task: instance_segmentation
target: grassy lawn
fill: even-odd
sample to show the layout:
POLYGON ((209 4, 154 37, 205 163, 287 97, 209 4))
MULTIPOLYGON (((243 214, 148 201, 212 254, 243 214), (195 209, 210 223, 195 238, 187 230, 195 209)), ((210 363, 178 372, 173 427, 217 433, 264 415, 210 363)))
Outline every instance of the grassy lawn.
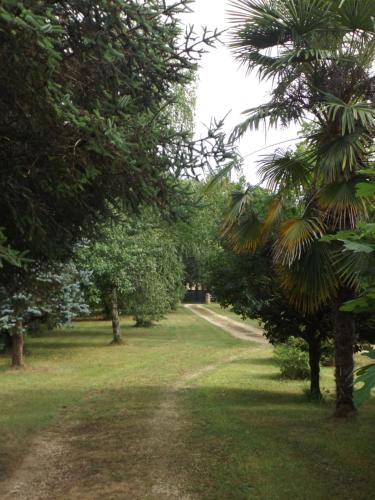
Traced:
POLYGON ((303 394, 306 382, 281 382, 272 358, 272 349, 235 339, 183 308, 158 325, 148 330, 132 328, 128 320, 122 320, 127 344, 110 348, 110 326, 108 322, 79 322, 74 329, 54 332, 47 336, 27 339, 30 353, 25 371, 10 371, 8 358, 0 358, 0 479, 7 477, 40 431, 52 429, 72 437, 68 459, 71 464, 70 480, 75 489, 65 494, 65 498, 173 498, 165 493, 150 494, 150 485, 156 481, 154 471, 163 466, 175 477, 184 477, 183 488, 195 499, 368 499, 373 496, 375 477, 373 473, 375 400, 366 403, 356 420, 342 422, 331 419, 333 389, 332 370, 325 367, 322 378, 327 397, 325 405, 308 403, 303 394), (133 490, 126 491, 127 484, 133 484, 133 490), (155 443, 158 433, 161 443, 155 443))
POLYGON ((234 320, 259 328, 261 328, 261 326, 257 320, 249 319, 251 318, 242 319, 242 317, 233 312, 230 308, 224 308, 219 305, 221 304, 216 303, 212 303, 210 304, 206 304, 205 307, 217 313, 227 317, 234 320))

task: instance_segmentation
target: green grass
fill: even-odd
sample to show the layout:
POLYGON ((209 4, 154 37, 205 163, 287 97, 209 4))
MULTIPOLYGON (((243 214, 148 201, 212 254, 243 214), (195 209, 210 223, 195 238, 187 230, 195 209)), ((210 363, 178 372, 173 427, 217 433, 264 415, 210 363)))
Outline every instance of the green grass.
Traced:
MULTIPOLYGON (((357 419, 346 422, 332 419, 333 378, 331 368, 323 369, 322 384, 326 391, 326 404, 309 404, 303 394, 307 383, 281 381, 272 356, 272 349, 235 339, 184 309, 180 310, 152 329, 132 329, 127 319, 123 323, 127 345, 110 348, 110 326, 108 322, 79 322, 73 330, 57 331, 43 337, 28 339, 29 355, 25 371, 11 371, 8 358, 0 358, 0 473, 4 478, 27 450, 33 437, 45 429, 60 428, 75 434, 74 447, 69 459, 76 470, 73 482, 90 498, 91 488, 103 486, 104 482, 118 484, 144 473, 138 480, 141 488, 146 487, 154 463, 151 458, 130 460, 142 440, 150 432, 153 416, 175 382, 208 365, 215 365, 189 382, 176 393, 179 426, 175 438, 177 445, 169 451, 167 441, 164 448, 172 470, 187 472, 189 480, 188 491, 202 499, 368 499, 373 496, 375 477, 373 473, 375 403, 371 401, 363 406, 357 419)), ((127 498, 156 498, 147 496, 129 494, 127 498)), ((115 494, 107 491, 107 498, 125 498, 115 494)))
POLYGON ((229 308, 224 308, 219 305, 221 304, 215 303, 211 303, 204 306, 211 310, 217 313, 227 317, 234 320, 259 328, 261 328, 261 326, 257 320, 249 319, 251 318, 246 318, 245 320, 239 315, 235 313, 229 308))

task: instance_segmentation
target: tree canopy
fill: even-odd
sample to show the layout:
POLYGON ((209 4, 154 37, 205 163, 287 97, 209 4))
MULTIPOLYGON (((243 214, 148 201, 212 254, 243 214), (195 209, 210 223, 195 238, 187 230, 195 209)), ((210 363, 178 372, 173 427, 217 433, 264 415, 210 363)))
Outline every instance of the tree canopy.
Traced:
POLYGON ((241 137, 249 129, 258 128, 262 123, 271 126, 286 126, 293 122, 313 121, 313 127, 305 129, 306 147, 295 156, 283 151, 277 151, 263 160, 260 169, 264 180, 276 195, 264 220, 257 219, 251 211, 251 203, 240 197, 237 201, 237 211, 242 217, 234 238, 240 246, 255 247, 264 240, 271 226, 278 225, 274 249, 274 262, 282 272, 282 284, 289 292, 293 303, 302 310, 311 313, 330 305, 335 311, 336 377, 337 391, 336 414, 344 416, 354 411, 352 396, 353 367, 354 317, 341 309, 341 305, 357 293, 361 285, 354 253, 349 255, 344 245, 338 242, 331 246, 321 242, 322 236, 342 230, 352 230, 367 217, 369 199, 373 198, 373 191, 368 188, 366 201, 357 194, 357 186, 368 183, 368 176, 362 172, 373 164, 373 142, 375 127, 373 62, 375 58, 374 1, 344 0, 340 2, 325 0, 234 0, 232 4, 232 48, 238 60, 250 70, 256 69, 260 80, 272 80, 273 88, 268 102, 247 111, 248 118, 234 130, 233 137, 241 137), (282 219, 284 195, 292 191, 299 193, 302 209, 292 218, 282 219))
POLYGON ((0 88, 0 187, 3 194, 0 201, 2 231, 9 245, 16 250, 28 252, 29 256, 45 258, 48 254, 62 254, 72 247, 71 242, 89 230, 95 220, 108 213, 108 204, 121 204, 131 210, 141 203, 164 205, 175 184, 174 176, 200 159, 189 148, 190 131, 175 127, 166 111, 175 102, 179 87, 190 83, 204 44, 211 44, 216 37, 205 32, 200 40, 190 31, 184 38, 180 15, 188 9, 189 0, 179 0, 171 4, 158 0, 148 2, 100 0, 94 3, 78 0, 66 2, 38 2, 7 0, 0 6, 0 61, 2 70, 0 88))

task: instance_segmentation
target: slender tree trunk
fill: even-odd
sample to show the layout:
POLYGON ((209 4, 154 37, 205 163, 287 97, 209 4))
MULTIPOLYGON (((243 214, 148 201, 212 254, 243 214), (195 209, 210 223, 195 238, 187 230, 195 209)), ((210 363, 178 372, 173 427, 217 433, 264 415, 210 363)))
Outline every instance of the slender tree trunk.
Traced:
POLYGON ((310 394, 312 399, 317 400, 323 399, 322 398, 320 387, 320 363, 321 351, 320 340, 313 334, 308 338, 309 350, 309 355, 310 377, 310 394))
POLYGON ((17 320, 12 337, 12 367, 19 368, 23 366, 23 349, 24 341, 22 320, 17 320))
POLYGON ((355 327, 354 318, 352 313, 344 312, 340 311, 340 306, 352 297, 350 291, 346 289, 339 290, 339 303, 335 315, 335 363, 336 369, 335 373, 336 379, 336 407, 335 416, 340 417, 344 417, 348 416, 356 411, 353 401, 353 375, 354 365, 353 350, 355 327))
POLYGON ((118 301, 117 292, 115 288, 112 291, 112 322, 113 338, 111 343, 114 344, 121 344, 122 342, 118 309, 118 301))

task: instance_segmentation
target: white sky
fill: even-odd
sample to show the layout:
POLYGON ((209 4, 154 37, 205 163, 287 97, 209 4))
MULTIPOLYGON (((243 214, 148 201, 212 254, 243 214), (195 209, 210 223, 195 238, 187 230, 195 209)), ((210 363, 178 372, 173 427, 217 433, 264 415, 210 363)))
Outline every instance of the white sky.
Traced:
MULTIPOLYGON (((268 101, 267 94, 271 86, 265 82, 259 83, 256 74, 247 75, 244 68, 239 68, 230 51, 226 46, 219 45, 204 56, 201 65, 197 93, 196 124, 196 131, 199 136, 205 130, 203 125, 209 125, 212 117, 219 119, 224 117, 230 111, 226 127, 229 131, 246 117, 240 113, 248 109, 268 101)), ((229 0, 197 0, 191 6, 195 13, 184 16, 184 23, 194 25, 197 31, 204 25, 212 30, 216 27, 220 30, 228 28, 227 11, 230 7, 229 0)), ((293 126, 288 129, 270 130, 265 134, 263 130, 256 132, 248 132, 242 140, 240 146, 240 151, 243 157, 254 151, 278 142, 296 138, 298 129, 293 126)), ((268 149, 261 153, 245 158, 244 173, 249 182, 257 182, 256 168, 256 161, 261 155, 272 152, 277 146, 268 149)), ((286 148, 289 144, 283 144, 279 146, 286 148)), ((228 38, 224 34, 224 39, 228 38)))

